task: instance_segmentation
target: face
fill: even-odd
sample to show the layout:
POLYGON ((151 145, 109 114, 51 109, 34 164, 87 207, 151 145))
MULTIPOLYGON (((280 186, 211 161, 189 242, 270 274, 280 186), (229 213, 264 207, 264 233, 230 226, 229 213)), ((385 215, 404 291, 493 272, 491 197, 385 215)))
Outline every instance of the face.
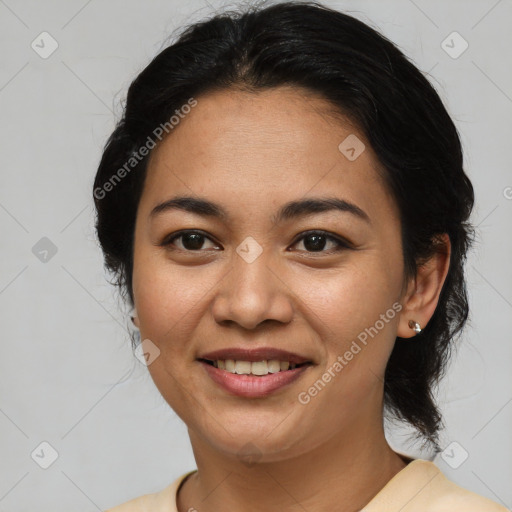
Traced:
POLYGON ((161 351, 148 367, 157 388, 195 436, 220 453, 236 456, 250 442, 265 460, 280 460, 311 449, 336 435, 352 435, 382 423, 381 407, 384 370, 396 338, 403 281, 403 262, 398 209, 377 172, 377 160, 364 136, 349 123, 329 117, 327 103, 302 91, 284 87, 254 94, 226 90, 198 97, 196 106, 152 153, 137 214, 134 247, 133 290, 142 341, 147 339, 161 351))

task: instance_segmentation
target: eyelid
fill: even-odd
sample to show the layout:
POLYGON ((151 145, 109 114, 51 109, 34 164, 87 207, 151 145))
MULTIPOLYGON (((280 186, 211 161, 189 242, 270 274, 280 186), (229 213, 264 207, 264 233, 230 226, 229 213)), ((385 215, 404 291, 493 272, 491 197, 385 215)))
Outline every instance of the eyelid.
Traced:
MULTIPOLYGON (((209 240, 216 245, 220 245, 211 236, 200 230, 196 229, 184 229, 167 235, 159 245, 164 246, 172 245, 173 241, 182 236, 188 234, 196 234, 200 235, 209 240)), ((189 252, 203 252, 199 250, 195 251, 185 249, 184 251, 189 252)), ((177 250, 182 250, 181 248, 177 250)))
MULTIPOLYGON (((336 243, 337 247, 328 251, 301 251, 311 255, 318 254, 329 254, 346 249, 353 249, 354 247, 352 243, 341 237, 324 230, 316 229, 304 231, 298 234, 291 245, 292 247, 309 235, 313 235, 314 234, 322 236, 336 243)), ((216 245, 220 245, 211 236, 200 230, 194 229, 185 229, 173 233, 165 237, 160 244, 162 246, 168 246, 173 244, 173 241, 182 236, 188 234, 198 234, 209 240, 216 245)), ((177 249, 185 252, 196 253, 204 252, 204 250, 197 250, 177 249)))
POLYGON ((324 237, 327 239, 336 243, 337 247, 326 251, 323 250, 319 251, 298 251, 309 256, 321 255, 323 254, 328 255, 342 251, 347 250, 354 249, 354 245, 346 239, 340 236, 321 229, 313 229, 311 230, 307 230, 300 233, 298 235, 294 241, 291 245, 292 247, 301 241, 309 235, 319 235, 324 237))

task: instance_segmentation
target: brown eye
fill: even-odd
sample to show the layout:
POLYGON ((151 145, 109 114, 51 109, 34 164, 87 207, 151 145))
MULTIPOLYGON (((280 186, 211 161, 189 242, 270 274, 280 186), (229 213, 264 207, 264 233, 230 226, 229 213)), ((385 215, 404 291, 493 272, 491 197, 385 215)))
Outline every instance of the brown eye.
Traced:
POLYGON ((169 238, 166 238, 161 245, 166 246, 175 245, 177 249, 187 251, 199 251, 205 248, 203 246, 206 241, 210 241, 213 245, 213 247, 217 247, 207 236, 199 232, 195 231, 183 231, 173 235, 169 238), (174 241, 182 239, 180 243, 176 244, 174 241))
POLYGON ((302 234, 301 238, 295 242, 295 245, 302 241, 305 251, 310 252, 334 252, 350 248, 350 245, 338 238, 321 231, 313 231, 302 234), (324 251, 327 245, 328 250, 324 251))

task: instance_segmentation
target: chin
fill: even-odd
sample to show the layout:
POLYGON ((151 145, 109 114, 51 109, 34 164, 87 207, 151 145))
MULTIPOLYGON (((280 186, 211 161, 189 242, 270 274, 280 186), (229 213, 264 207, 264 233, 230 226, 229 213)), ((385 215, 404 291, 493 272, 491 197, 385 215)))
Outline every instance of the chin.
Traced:
POLYGON ((227 431, 222 428, 223 423, 211 420, 206 427, 200 434, 204 441, 215 450, 249 464, 285 460, 297 456, 311 448, 310 445, 312 436, 308 435, 304 428, 292 423, 285 425, 286 421, 282 422, 283 418, 277 420, 274 416, 274 422, 250 421, 252 418, 246 418, 243 422, 239 417, 228 424, 227 431))

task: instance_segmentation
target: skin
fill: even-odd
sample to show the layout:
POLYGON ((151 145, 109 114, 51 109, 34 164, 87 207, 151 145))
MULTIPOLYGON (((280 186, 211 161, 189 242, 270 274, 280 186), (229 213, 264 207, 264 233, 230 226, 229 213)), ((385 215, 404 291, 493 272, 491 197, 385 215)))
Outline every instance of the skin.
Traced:
POLYGON ((409 338, 416 334, 407 324, 412 318, 425 328, 435 309, 449 266, 450 239, 444 237, 445 249, 419 268, 416 277, 405 282, 398 209, 378 173, 378 160, 361 132, 348 122, 328 115, 329 104, 299 88, 282 87, 254 94, 234 90, 211 93, 197 98, 198 103, 167 138, 153 150, 138 211, 135 230, 133 284, 137 323, 143 340, 150 339, 161 352, 148 367, 157 389, 187 425, 198 469, 181 487, 177 498, 178 511, 263 510, 357 511, 364 507, 407 462, 390 448, 384 436, 382 412, 384 371, 396 337, 409 338), (303 355, 315 362, 298 380, 265 398, 244 398, 230 395, 212 381, 196 358, 210 350, 231 347, 274 346, 303 355), (297 398, 325 373, 359 335, 397 302, 403 307, 306 406, 297 398), (369 223, 348 212, 330 211, 274 223, 272 217, 287 201, 332 196, 352 202, 368 214, 369 223), (178 195, 201 197, 223 206, 230 218, 222 220, 180 210, 167 211, 151 219, 150 212, 157 204, 178 195), (320 230, 349 241, 352 246, 335 252, 336 242, 327 238, 324 247, 315 251, 310 239, 299 236, 306 230, 320 230), (351 133, 365 143, 365 149, 355 161, 349 161, 337 147, 351 133), (206 237, 196 250, 189 239, 179 238, 167 247, 160 245, 167 236, 183 229, 202 230, 206 237), (250 235, 264 251, 249 264, 235 250, 250 235), (239 453, 250 442, 258 456, 255 463, 246 464, 239 453))

